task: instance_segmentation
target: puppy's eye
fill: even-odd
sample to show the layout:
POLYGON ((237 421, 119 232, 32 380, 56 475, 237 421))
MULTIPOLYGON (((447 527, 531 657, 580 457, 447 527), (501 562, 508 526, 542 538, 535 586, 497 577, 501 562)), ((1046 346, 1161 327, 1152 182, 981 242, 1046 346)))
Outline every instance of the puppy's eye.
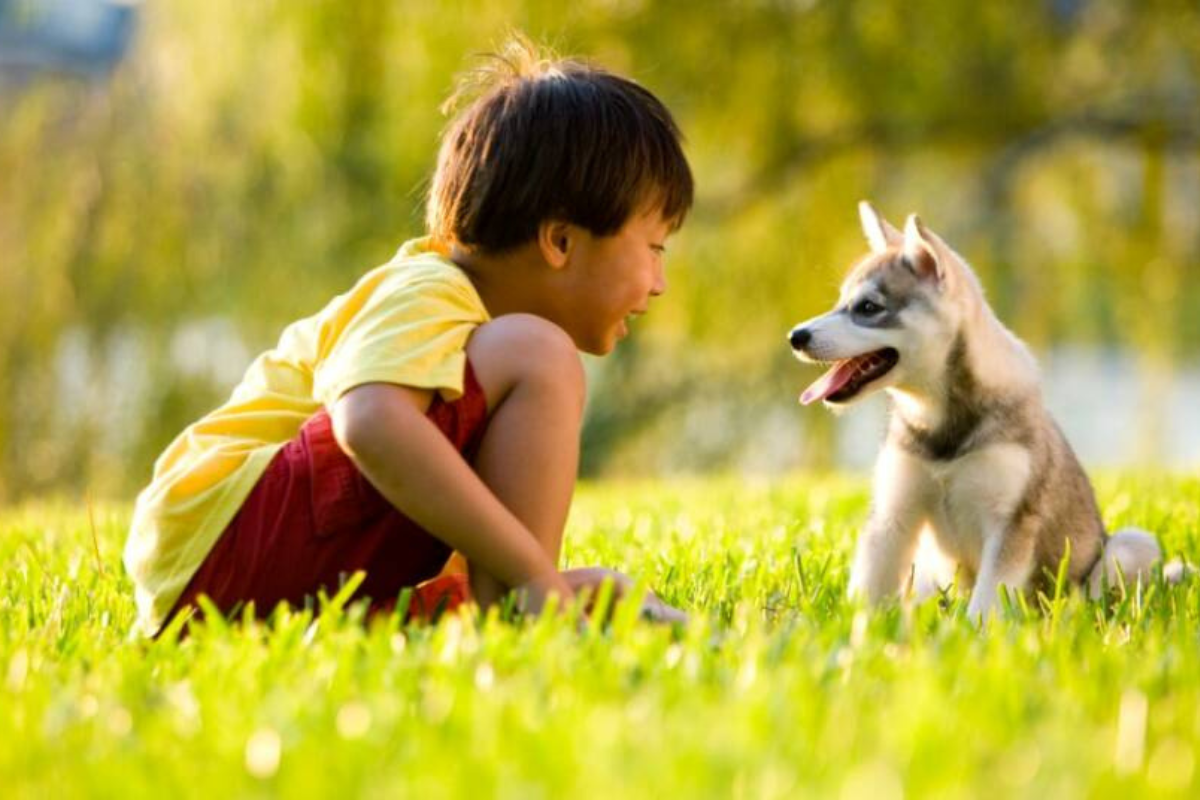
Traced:
POLYGON ((882 306, 870 300, 865 299, 858 302, 853 308, 853 313, 857 315, 866 316, 873 316, 879 314, 885 310, 882 306))

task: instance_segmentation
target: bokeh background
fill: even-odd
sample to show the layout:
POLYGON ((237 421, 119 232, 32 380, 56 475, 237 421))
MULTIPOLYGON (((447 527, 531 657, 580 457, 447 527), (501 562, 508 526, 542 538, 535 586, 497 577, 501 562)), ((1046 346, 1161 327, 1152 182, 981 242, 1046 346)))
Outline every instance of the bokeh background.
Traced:
POLYGON ((438 108, 474 55, 495 48, 512 29, 634 77, 666 100, 686 133, 699 191, 694 214, 669 247, 669 291, 612 357, 588 362, 592 382, 583 467, 586 475, 724 471, 770 474, 798 468, 866 468, 882 429, 880 401, 839 417, 796 405, 796 395, 818 373, 793 361, 784 340, 788 328, 832 303, 842 271, 863 251, 854 203, 866 196, 897 223, 913 210, 973 261, 998 312, 1041 356, 1049 402, 1088 465, 1196 469, 1200 459, 1200 11, 1192 0, 1013 0, 1006 2, 803 0, 617 0, 441 2, 398 0, 156 0, 0 0, 0 502, 43 493, 129 497, 147 480, 154 457, 182 426, 223 400, 255 354, 272 345, 284 324, 310 314, 420 231, 423 197, 444 119, 438 108))

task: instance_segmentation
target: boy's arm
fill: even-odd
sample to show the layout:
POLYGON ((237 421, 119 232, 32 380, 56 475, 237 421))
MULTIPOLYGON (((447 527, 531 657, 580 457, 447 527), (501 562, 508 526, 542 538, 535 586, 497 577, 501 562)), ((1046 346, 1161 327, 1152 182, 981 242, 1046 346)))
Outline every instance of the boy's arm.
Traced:
MULTIPOLYGON (((339 398, 331 411, 334 435, 342 448, 371 483, 398 510, 510 587, 530 587, 537 596, 556 592, 564 602, 572 597, 572 590, 530 531, 500 502, 447 439, 424 414, 432 399, 432 392, 392 384, 374 383, 354 387, 339 398)), ((540 606, 541 597, 530 598, 540 606)))

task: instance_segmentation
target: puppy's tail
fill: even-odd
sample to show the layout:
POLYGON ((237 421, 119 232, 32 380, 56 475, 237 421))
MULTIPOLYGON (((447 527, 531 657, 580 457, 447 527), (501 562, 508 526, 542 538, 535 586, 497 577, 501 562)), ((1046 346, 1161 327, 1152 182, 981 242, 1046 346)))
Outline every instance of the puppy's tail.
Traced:
MULTIPOLYGON (((1123 580, 1126 586, 1149 583, 1155 566, 1162 559, 1161 548, 1152 533, 1136 528, 1124 528, 1111 535, 1105 542, 1101 558, 1088 577, 1088 594, 1093 600, 1101 597, 1107 587, 1111 589, 1118 586, 1123 580)), ((1195 568, 1176 558, 1163 566, 1163 578, 1170 583, 1179 583, 1185 576, 1195 572, 1195 568)))

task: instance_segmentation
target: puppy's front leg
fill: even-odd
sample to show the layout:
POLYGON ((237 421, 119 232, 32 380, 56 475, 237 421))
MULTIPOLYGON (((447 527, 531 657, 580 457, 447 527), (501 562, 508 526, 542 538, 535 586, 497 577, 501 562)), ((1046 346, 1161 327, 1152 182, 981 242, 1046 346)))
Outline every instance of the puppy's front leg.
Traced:
POLYGON ((848 589, 851 597, 864 599, 873 604, 897 595, 912 566, 920 524, 899 524, 897 520, 886 519, 884 514, 878 512, 873 514, 858 543, 848 589))
POLYGON ((1024 590, 1033 568, 1034 558, 1032 537, 1023 535, 1021 530, 1006 530, 997 524, 985 534, 978 576, 968 606, 968 616, 977 623, 983 623, 989 618, 998 600, 999 589, 1001 584, 1010 590, 1024 590))
POLYGON ((911 569, 921 528, 927 516, 928 491, 920 461, 896 448, 884 447, 876 466, 873 505, 869 521, 859 539, 848 588, 851 597, 864 599, 873 604, 898 594, 903 581, 911 569))

